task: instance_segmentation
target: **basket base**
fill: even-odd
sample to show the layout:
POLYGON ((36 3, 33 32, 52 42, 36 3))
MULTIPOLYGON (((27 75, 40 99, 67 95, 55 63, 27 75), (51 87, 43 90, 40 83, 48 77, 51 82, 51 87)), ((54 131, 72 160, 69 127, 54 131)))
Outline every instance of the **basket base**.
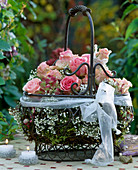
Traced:
POLYGON ((92 159, 93 156, 96 150, 92 149, 87 150, 89 149, 85 150, 66 150, 60 151, 62 150, 58 151, 48 151, 42 152, 38 154, 38 159, 48 161, 84 161, 86 159, 92 159))

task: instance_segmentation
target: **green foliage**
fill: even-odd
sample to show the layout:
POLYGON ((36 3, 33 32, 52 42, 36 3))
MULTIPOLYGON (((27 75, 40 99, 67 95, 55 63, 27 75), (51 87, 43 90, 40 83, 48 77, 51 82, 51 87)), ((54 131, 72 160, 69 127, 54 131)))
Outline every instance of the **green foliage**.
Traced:
POLYGON ((11 47, 10 46, 6 41, 2 40, 0 40, 0 49, 4 51, 12 51, 11 47))
MULTIPOLYGON (((129 13, 138 8, 138 5, 134 4, 130 4, 124 11, 123 13, 122 20, 126 17, 129 13)), ((127 2, 127 1, 126 0, 126 2, 127 2)))
POLYGON ((13 134, 17 128, 18 127, 12 116, 8 114, 8 108, 10 107, 14 107, 16 106, 16 102, 21 96, 21 94, 16 84, 17 74, 21 74, 25 72, 23 65, 24 62, 29 61, 21 53, 30 51, 30 44, 28 43, 29 37, 26 36, 27 30, 23 24, 20 22, 24 19, 27 19, 24 14, 24 10, 26 7, 32 10, 33 12, 33 10, 29 1, 28 0, 24 2, 24 0, 8 0, 8 4, 3 8, 0 7, 0 38, 1 36, 0 43, 0 132, 1 130, 0 136, 0 140, 3 140, 5 138, 13 138, 13 134))
MULTIPOLYGON (((117 70, 118 76, 119 77, 124 77, 128 79, 128 80, 132 82, 133 86, 130 90, 133 100, 134 109, 135 113, 135 119, 133 123, 132 124, 132 133, 138 133, 138 130, 136 130, 137 124, 136 120, 138 115, 138 80, 138 66, 138 50, 137 31, 138 31, 137 27, 138 23, 138 18, 134 18, 131 23, 127 24, 126 26, 126 30, 124 34, 120 30, 120 37, 117 39, 116 40, 122 41, 124 44, 122 48, 116 55, 112 55, 112 59, 111 57, 112 62, 109 63, 112 63, 112 67, 113 67, 117 70)), ((124 12, 122 18, 124 19, 126 16, 126 20, 132 12, 135 12, 135 10, 138 6, 129 3, 128 1, 125 1, 128 6, 124 12), (133 7, 135 6, 135 8, 133 7)), ((116 43, 118 43, 117 41, 116 43)))
POLYGON ((35 19, 33 13, 29 13, 27 10, 26 13, 28 16, 28 21, 26 21, 27 31, 28 29, 27 34, 32 41, 33 39, 34 44, 32 45, 35 46, 35 62, 34 62, 34 58, 30 58, 30 61, 34 63, 35 64, 32 64, 32 69, 36 68, 37 65, 41 62, 48 59, 49 57, 50 56, 46 55, 56 48, 61 47, 63 46, 62 42, 64 35, 63 31, 65 27, 65 0, 58 1, 50 0, 52 1, 40 0, 32 0, 31 2, 34 7, 34 11, 37 17, 35 19))
POLYGON ((126 31, 125 40, 126 41, 131 35, 137 31, 138 31, 138 26, 137 28, 138 24, 138 18, 135 18, 129 25, 126 31))
POLYGON ((5 139, 8 138, 13 139, 13 135, 11 134, 15 133, 15 132, 18 128, 18 126, 14 123, 16 123, 13 117, 11 117, 9 123, 7 120, 5 115, 1 112, 0 113, 0 141, 5 139))

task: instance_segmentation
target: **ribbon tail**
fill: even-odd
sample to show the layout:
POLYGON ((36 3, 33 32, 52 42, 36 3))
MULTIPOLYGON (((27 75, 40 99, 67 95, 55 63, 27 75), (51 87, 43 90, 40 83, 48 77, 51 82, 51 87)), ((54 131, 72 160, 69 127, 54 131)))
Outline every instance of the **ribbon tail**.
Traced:
MULTIPOLYGON (((97 151, 95 153, 91 161, 91 163, 99 166, 105 166, 110 163, 114 161, 114 152, 113 147, 112 130, 111 126, 112 124, 112 120, 110 116, 103 110, 102 109, 99 104, 97 110, 97 111, 101 134, 102 142, 99 147, 97 151)), ((87 162, 89 161, 90 163, 90 160, 86 160, 87 162)))
POLYGON ((83 121, 90 122, 95 122, 97 118, 97 110, 96 112, 98 103, 97 102, 93 102, 88 105, 87 103, 83 104, 80 106, 81 110, 82 117, 83 121))

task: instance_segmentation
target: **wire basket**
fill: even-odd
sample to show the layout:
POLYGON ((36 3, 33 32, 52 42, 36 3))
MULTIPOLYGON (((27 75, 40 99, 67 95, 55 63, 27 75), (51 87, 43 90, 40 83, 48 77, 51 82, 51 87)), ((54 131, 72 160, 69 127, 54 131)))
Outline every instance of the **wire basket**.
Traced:
MULTIPOLYGON (((48 107, 44 108, 30 107, 24 107, 20 104, 19 107, 14 110, 14 115, 21 127, 25 135, 29 141, 35 141, 35 150, 39 158, 43 160, 64 161, 74 161, 83 160, 86 158, 92 158, 101 141, 100 127, 97 119, 95 122, 86 122, 82 121, 82 117, 81 112, 79 106, 72 109, 52 109, 48 107)), ((115 151, 115 154, 118 154, 120 152, 119 147, 120 142, 123 140, 124 135, 129 132, 129 126, 133 118, 133 107, 116 106, 117 113, 118 115, 118 119, 119 123, 118 123, 117 127, 122 133, 117 136, 113 130, 113 139, 115 151)))
MULTIPOLYGON (((35 141, 35 150, 39 158, 43 160, 70 161, 74 161, 83 160, 87 158, 92 158, 96 150, 101 142, 101 137, 99 124, 97 119, 93 122, 86 122, 82 121, 82 117, 81 112, 79 107, 68 108, 60 109, 55 109, 51 107, 37 107, 29 106, 26 107, 20 103, 19 107, 16 111, 16 115, 15 116, 22 128, 24 133, 27 137, 29 141, 35 141)), ((93 24, 91 16, 91 10, 83 5, 79 5, 69 10, 69 15, 67 20, 65 38, 65 50, 67 50, 68 42, 68 37, 69 25, 71 17, 73 17, 79 12, 88 17, 90 23, 91 35, 91 52, 90 67, 88 63, 82 63, 72 74, 68 73, 68 67, 64 71, 64 75, 70 76, 74 74, 84 65, 86 65, 88 69, 88 83, 86 89, 82 92, 79 93, 75 91, 73 87, 77 83, 73 83, 71 86, 72 91, 75 95, 64 95, 30 94, 25 91, 25 97, 36 98, 41 98, 52 97, 57 98, 62 97, 66 99, 67 97, 80 98, 95 98, 96 91, 95 80, 95 71, 97 66, 102 68, 104 72, 108 77, 113 78, 115 75, 110 76, 104 68, 102 64, 98 63, 93 66, 94 37, 94 31, 93 24)), ((128 111, 133 113, 131 107, 127 108, 122 106, 122 108, 117 106, 117 111, 118 117, 121 121, 118 127, 121 130, 122 134, 126 133, 126 128, 130 124, 131 119, 125 119, 125 115, 123 120, 121 109, 124 108, 123 113, 128 111)), ((113 134, 114 138, 114 144, 116 144, 117 138, 114 132, 113 134)))

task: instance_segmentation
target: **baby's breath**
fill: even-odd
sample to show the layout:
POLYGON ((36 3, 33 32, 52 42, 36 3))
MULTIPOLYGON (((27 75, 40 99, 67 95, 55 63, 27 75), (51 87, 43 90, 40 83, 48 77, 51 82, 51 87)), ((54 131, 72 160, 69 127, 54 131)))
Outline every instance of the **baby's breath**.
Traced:
POLYGON ((36 78, 37 74, 37 70, 35 69, 36 70, 32 70, 31 69, 30 74, 28 81, 32 80, 32 79, 36 78))

